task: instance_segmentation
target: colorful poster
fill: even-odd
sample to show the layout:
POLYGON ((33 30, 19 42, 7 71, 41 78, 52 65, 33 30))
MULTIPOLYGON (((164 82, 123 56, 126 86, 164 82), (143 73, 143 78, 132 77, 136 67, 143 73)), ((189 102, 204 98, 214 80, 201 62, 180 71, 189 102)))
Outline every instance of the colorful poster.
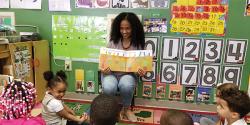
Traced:
POLYGON ((150 8, 168 8, 169 6, 169 0, 149 0, 150 2, 149 1, 150 5, 150 8))
POLYGON ((9 8, 9 0, 0 0, 0 4, 1 2, 0 7, 1 8, 9 8))
POLYGON ((94 6, 92 0, 75 0, 76 6, 74 7, 79 8, 92 8, 94 6))
POLYGON ((173 100, 180 101, 182 98, 182 87, 183 86, 179 85, 170 84, 169 87, 169 100, 173 100))
POLYGON ((172 18, 170 22, 171 27, 170 31, 173 32, 177 33, 181 33, 190 35, 191 34, 197 34, 197 35, 201 34, 205 35, 208 34, 212 35, 223 36, 225 35, 226 23, 228 12, 228 0, 214 0, 210 1, 200 0, 177 0, 177 2, 172 4, 171 8, 171 12, 172 18))
POLYGON ((70 8, 71 3, 70 5, 70 0, 50 0, 48 1, 49 3, 49 11, 71 11, 71 6, 70 8))
POLYGON ((82 69, 76 69, 75 72, 75 81, 76 79, 75 87, 75 91, 78 92, 83 92, 84 90, 84 70, 82 69))
POLYGON ((197 102, 209 103, 211 94, 211 88, 199 87, 198 86, 197 97, 197 102))
POLYGON ((150 82, 143 82, 143 87, 142 96, 145 97, 152 97, 152 83, 150 82))
POLYGON ((147 33, 152 33, 156 32, 163 33, 167 33, 167 22, 166 18, 145 18, 144 21, 144 31, 147 33))
POLYGON ((111 0, 112 9, 113 8, 129 8, 129 0, 111 0))
POLYGON ((10 0, 10 7, 12 8, 27 9, 41 9, 41 4, 42 0, 10 0))
POLYGON ((58 15, 53 15, 52 19, 52 23, 53 45, 53 54, 55 57, 55 59, 60 58, 58 59, 69 57, 73 60, 76 60, 92 62, 99 62, 99 60, 100 48, 106 46, 107 42, 106 43, 107 30, 106 32, 107 21, 105 17, 83 16, 58 15))
POLYGON ((162 99, 166 97, 166 84, 156 84, 156 98, 161 99, 162 99))
POLYGON ((194 102, 195 100, 195 87, 185 87, 185 101, 190 102, 194 102))
POLYGON ((247 2, 246 3, 245 12, 245 16, 250 16, 250 0, 246 0, 247 2))
POLYGON ((15 25, 15 13, 13 12, 0 12, 0 24, 9 25, 15 25))
POLYGON ((152 50, 140 50, 126 51, 115 49, 106 48, 102 47, 100 50, 99 67, 99 69, 103 70, 109 68, 113 71, 132 72, 136 72, 140 69, 142 69, 145 71, 152 71, 153 59, 152 50))
POLYGON ((95 0, 95 8, 108 8, 109 6, 109 0, 95 0))
POLYGON ((148 0, 131 0, 131 8, 148 8, 148 0))

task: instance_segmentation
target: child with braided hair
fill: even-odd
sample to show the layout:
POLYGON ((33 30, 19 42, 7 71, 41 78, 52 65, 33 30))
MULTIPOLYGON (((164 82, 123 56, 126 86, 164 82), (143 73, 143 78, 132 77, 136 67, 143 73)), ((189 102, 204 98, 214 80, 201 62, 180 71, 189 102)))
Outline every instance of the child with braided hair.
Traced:
POLYGON ((2 114, 2 118, 0 121, 0 125, 14 125, 12 124, 19 125, 35 125, 33 124, 40 125, 45 125, 45 121, 40 117, 32 117, 31 115, 31 111, 35 105, 36 91, 33 84, 30 82, 26 82, 14 81, 4 86, 4 88, 1 95, 0 96, 0 114, 2 114))

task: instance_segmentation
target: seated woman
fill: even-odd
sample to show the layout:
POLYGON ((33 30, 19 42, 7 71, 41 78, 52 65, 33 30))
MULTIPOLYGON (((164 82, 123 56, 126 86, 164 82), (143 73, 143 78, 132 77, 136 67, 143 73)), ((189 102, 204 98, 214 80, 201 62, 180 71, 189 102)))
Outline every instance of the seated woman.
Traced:
MULTIPOLYGON (((145 37, 143 27, 140 21, 137 16, 133 13, 128 12, 125 12, 121 13, 114 19, 112 24, 110 37, 110 41, 107 46, 107 48, 110 48, 124 50, 143 50, 145 47, 145 37)), ((136 85, 137 74, 141 76, 145 75, 145 71, 141 69, 139 69, 137 73, 129 72, 131 73, 125 72, 117 72, 111 71, 109 67, 105 69, 100 70, 102 71, 103 76, 102 80, 103 92, 110 95, 115 95, 119 87, 120 94, 122 98, 123 107, 121 115, 131 121, 136 121, 136 117, 134 115, 129 109, 133 97, 133 93, 136 85)))

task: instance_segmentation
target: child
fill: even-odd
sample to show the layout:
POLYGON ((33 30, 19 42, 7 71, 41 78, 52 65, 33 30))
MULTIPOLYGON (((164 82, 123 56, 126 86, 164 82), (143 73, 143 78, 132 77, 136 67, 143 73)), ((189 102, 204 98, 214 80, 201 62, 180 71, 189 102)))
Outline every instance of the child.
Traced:
POLYGON ((66 76, 64 72, 62 71, 57 72, 56 76, 54 76, 53 72, 49 71, 45 72, 44 73, 44 79, 48 81, 47 85, 48 89, 44 98, 42 102, 43 106, 42 112, 42 116, 45 120, 47 125, 52 125, 50 124, 56 125, 60 125, 65 124, 62 118, 68 119, 67 124, 77 124, 77 123, 81 124, 87 119, 87 115, 84 115, 80 118, 76 117, 74 111, 64 104, 63 105, 62 99, 65 94, 66 89, 67 85, 66 80, 66 76))
POLYGON ((1 95, 0 98, 0 114, 2 114, 2 118, 0 121, 0 125, 45 125, 45 121, 40 117, 32 117, 31 115, 31 111, 35 104, 36 93, 36 89, 34 87, 32 83, 23 82, 17 81, 15 81, 5 85, 1 95))
POLYGON ((244 119, 244 116, 249 113, 250 109, 249 107, 250 105, 250 99, 248 95, 244 92, 237 89, 231 88, 230 89, 226 89, 222 90, 218 93, 216 101, 217 101, 217 111, 219 116, 225 119, 226 120, 222 120, 216 125, 247 125, 247 124, 244 119))
MULTIPOLYGON (((238 90, 238 86, 236 84, 230 83, 226 83, 218 85, 216 93, 216 102, 218 102, 218 98, 217 98, 220 94, 221 92, 227 90, 227 91, 238 90)), ((216 125, 216 122, 212 120, 205 117, 202 117, 200 120, 200 125, 216 125)))
POLYGON ((97 96, 93 101, 90 108, 90 121, 91 125, 115 125, 118 120, 120 111, 120 108, 118 103, 116 99, 112 96, 104 94, 101 94, 97 96))
POLYGON ((186 113, 181 111, 172 109, 169 109, 161 115, 160 121, 160 125, 192 125, 194 124, 192 119, 191 116, 190 116, 186 113))

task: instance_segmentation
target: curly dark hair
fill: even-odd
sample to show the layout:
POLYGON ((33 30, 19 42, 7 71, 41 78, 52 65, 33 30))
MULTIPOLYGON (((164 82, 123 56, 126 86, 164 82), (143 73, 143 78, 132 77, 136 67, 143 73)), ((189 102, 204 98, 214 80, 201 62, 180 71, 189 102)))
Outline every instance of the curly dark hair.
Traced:
POLYGON ((161 115, 160 122, 161 125, 193 125, 193 121, 191 117, 191 116, 184 112, 179 110, 171 109, 169 109, 166 111, 161 115))
POLYGON ((120 108, 117 100, 113 96, 104 94, 101 94, 97 96, 93 101, 90 108, 90 120, 91 124, 98 125, 115 125, 118 120, 119 112, 120 112, 120 108))
POLYGON ((117 44, 122 37, 120 30, 120 25, 123 20, 127 20, 130 24, 132 29, 131 40, 133 46, 138 48, 139 49, 144 49, 145 45, 145 36, 142 24, 136 14, 129 12, 123 12, 116 16, 116 17, 113 21, 111 28, 110 37, 110 41, 113 41, 115 45, 116 44, 117 44))
POLYGON ((243 117, 250 112, 250 99, 247 93, 246 92, 235 89, 226 89, 228 90, 224 89, 226 90, 222 90, 218 96, 220 98, 226 101, 230 110, 230 111, 234 112, 237 112, 240 116, 240 118, 244 118, 243 117))
POLYGON ((59 84, 59 82, 61 83, 65 83, 63 84, 67 85, 67 81, 66 83, 67 77, 64 71, 61 70, 57 72, 55 76, 54 73, 51 71, 47 71, 43 73, 44 78, 47 82, 47 87, 52 88, 56 86, 58 82, 59 84))

